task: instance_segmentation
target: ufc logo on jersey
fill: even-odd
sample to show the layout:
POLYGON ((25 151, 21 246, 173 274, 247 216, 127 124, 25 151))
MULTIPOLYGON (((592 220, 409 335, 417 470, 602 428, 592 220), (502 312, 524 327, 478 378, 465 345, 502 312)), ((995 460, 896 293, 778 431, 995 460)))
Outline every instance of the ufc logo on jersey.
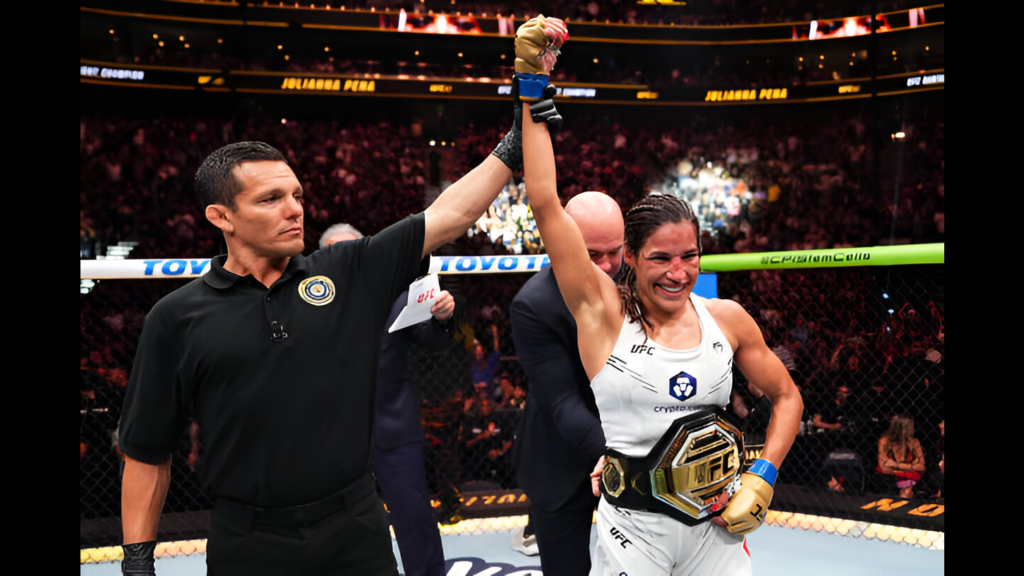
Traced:
POLYGON ((635 345, 631 347, 631 353, 642 354, 646 351, 646 355, 653 355, 654 351, 652 347, 645 345, 635 345))
POLYGON ((610 532, 616 540, 620 540, 620 545, 625 549, 627 544, 631 544, 630 540, 624 536, 624 534, 615 527, 611 527, 610 532))

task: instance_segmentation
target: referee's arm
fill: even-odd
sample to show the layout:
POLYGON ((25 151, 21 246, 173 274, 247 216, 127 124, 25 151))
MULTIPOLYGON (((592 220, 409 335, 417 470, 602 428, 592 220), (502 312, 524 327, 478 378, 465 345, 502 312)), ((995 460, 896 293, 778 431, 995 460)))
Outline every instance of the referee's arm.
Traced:
POLYGON ((179 377, 182 335, 178 323, 180 303, 176 298, 165 297, 156 304, 146 318, 126 392, 119 427, 118 443, 125 460, 121 490, 121 510, 124 545, 156 541, 158 524, 170 481, 170 467, 173 448, 188 424, 188 407, 192 405, 191 395, 179 377))
POLYGON ((493 155, 488 155, 484 161, 458 181, 446 189, 425 211, 425 233, 422 257, 428 256, 432 251, 464 234, 481 216, 498 195, 513 173, 503 162, 493 155))
POLYGON ((170 476, 170 458, 162 464, 152 465, 125 456, 125 464, 122 482, 122 499, 121 504, 124 544, 129 544, 156 540, 159 520, 169 486, 170 476))

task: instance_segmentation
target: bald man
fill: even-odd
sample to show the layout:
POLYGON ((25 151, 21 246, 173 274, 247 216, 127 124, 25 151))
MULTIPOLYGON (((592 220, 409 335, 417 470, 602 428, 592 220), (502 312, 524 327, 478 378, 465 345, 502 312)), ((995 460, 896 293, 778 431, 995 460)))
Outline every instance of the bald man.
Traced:
MULTIPOLYGON (((519 427, 513 455, 519 483, 531 502, 530 523, 535 535, 545 576, 586 575, 590 572, 589 544, 593 513, 598 501, 592 492, 590 478, 594 462, 604 453, 605 441, 589 380, 580 361, 575 322, 560 294, 553 272, 549 267, 539 272, 524 285, 511 304, 511 323, 516 350, 529 382, 529 394, 519 427)), ((611 197, 599 192, 585 192, 570 199, 565 209, 579 227, 593 263, 614 279, 621 268, 624 237, 624 222, 620 207, 611 197)))

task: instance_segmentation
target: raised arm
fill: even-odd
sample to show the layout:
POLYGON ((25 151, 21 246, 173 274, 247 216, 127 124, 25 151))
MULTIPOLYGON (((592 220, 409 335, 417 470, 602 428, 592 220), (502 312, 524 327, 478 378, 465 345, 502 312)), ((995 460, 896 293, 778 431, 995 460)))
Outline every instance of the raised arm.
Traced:
MULTIPOLYGON (((516 119, 512 127, 493 152, 475 169, 447 189, 425 212, 426 227, 423 250, 424 257, 436 248, 462 235, 477 221, 508 181, 513 170, 522 164, 521 126, 518 103, 520 99, 518 80, 522 77, 523 93, 521 100, 535 102, 542 101, 542 90, 559 53, 558 49, 568 36, 564 23, 557 19, 545 19, 542 15, 532 19, 520 27, 516 39, 516 78, 513 91, 513 114, 516 119), (524 76, 519 73, 524 66, 532 73, 524 76)), ((556 114, 544 118, 546 122, 562 121, 556 114)), ((552 104, 549 111, 555 112, 552 104)))
MULTIPOLYGON (((524 178, 535 220, 544 243, 560 291, 581 332, 594 329, 600 325, 605 311, 604 302, 606 298, 617 303, 618 297, 613 281, 591 262, 584 239, 578 227, 562 206, 556 191, 556 169, 552 145, 547 125, 523 119, 523 144, 524 178)), ((529 111, 524 108, 524 114, 529 116, 529 111)))
POLYGON ((432 251, 464 234, 482 215, 498 195, 511 176, 512 170, 495 155, 489 155, 483 162, 459 180, 446 189, 425 211, 425 232, 422 256, 426 257, 432 251))

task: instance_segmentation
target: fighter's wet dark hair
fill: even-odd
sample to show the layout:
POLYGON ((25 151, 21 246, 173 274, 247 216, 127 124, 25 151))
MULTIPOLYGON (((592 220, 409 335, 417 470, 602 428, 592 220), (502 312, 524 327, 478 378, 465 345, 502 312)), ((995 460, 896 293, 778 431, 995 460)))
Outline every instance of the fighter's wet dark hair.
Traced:
POLYGON ((195 186, 201 210, 212 204, 220 204, 232 210, 236 209, 235 197, 242 190, 241 185, 234 176, 233 168, 240 163, 255 161, 287 161, 281 152, 266 143, 255 141, 247 141, 227 145, 215 150, 203 162, 196 173, 195 186))
MULTIPOLYGON (((641 249, 651 235, 663 224, 688 221, 693 224, 698 246, 698 253, 701 253, 701 241, 700 226, 698 217, 688 202, 672 195, 664 194, 652 194, 636 202, 627 212, 624 217, 625 227, 624 242, 626 250, 639 258, 641 249)), ((636 273, 630 266, 619 285, 620 297, 623 309, 630 323, 640 322, 646 337, 648 328, 651 324, 647 317, 647 312, 636 290, 636 273)))

